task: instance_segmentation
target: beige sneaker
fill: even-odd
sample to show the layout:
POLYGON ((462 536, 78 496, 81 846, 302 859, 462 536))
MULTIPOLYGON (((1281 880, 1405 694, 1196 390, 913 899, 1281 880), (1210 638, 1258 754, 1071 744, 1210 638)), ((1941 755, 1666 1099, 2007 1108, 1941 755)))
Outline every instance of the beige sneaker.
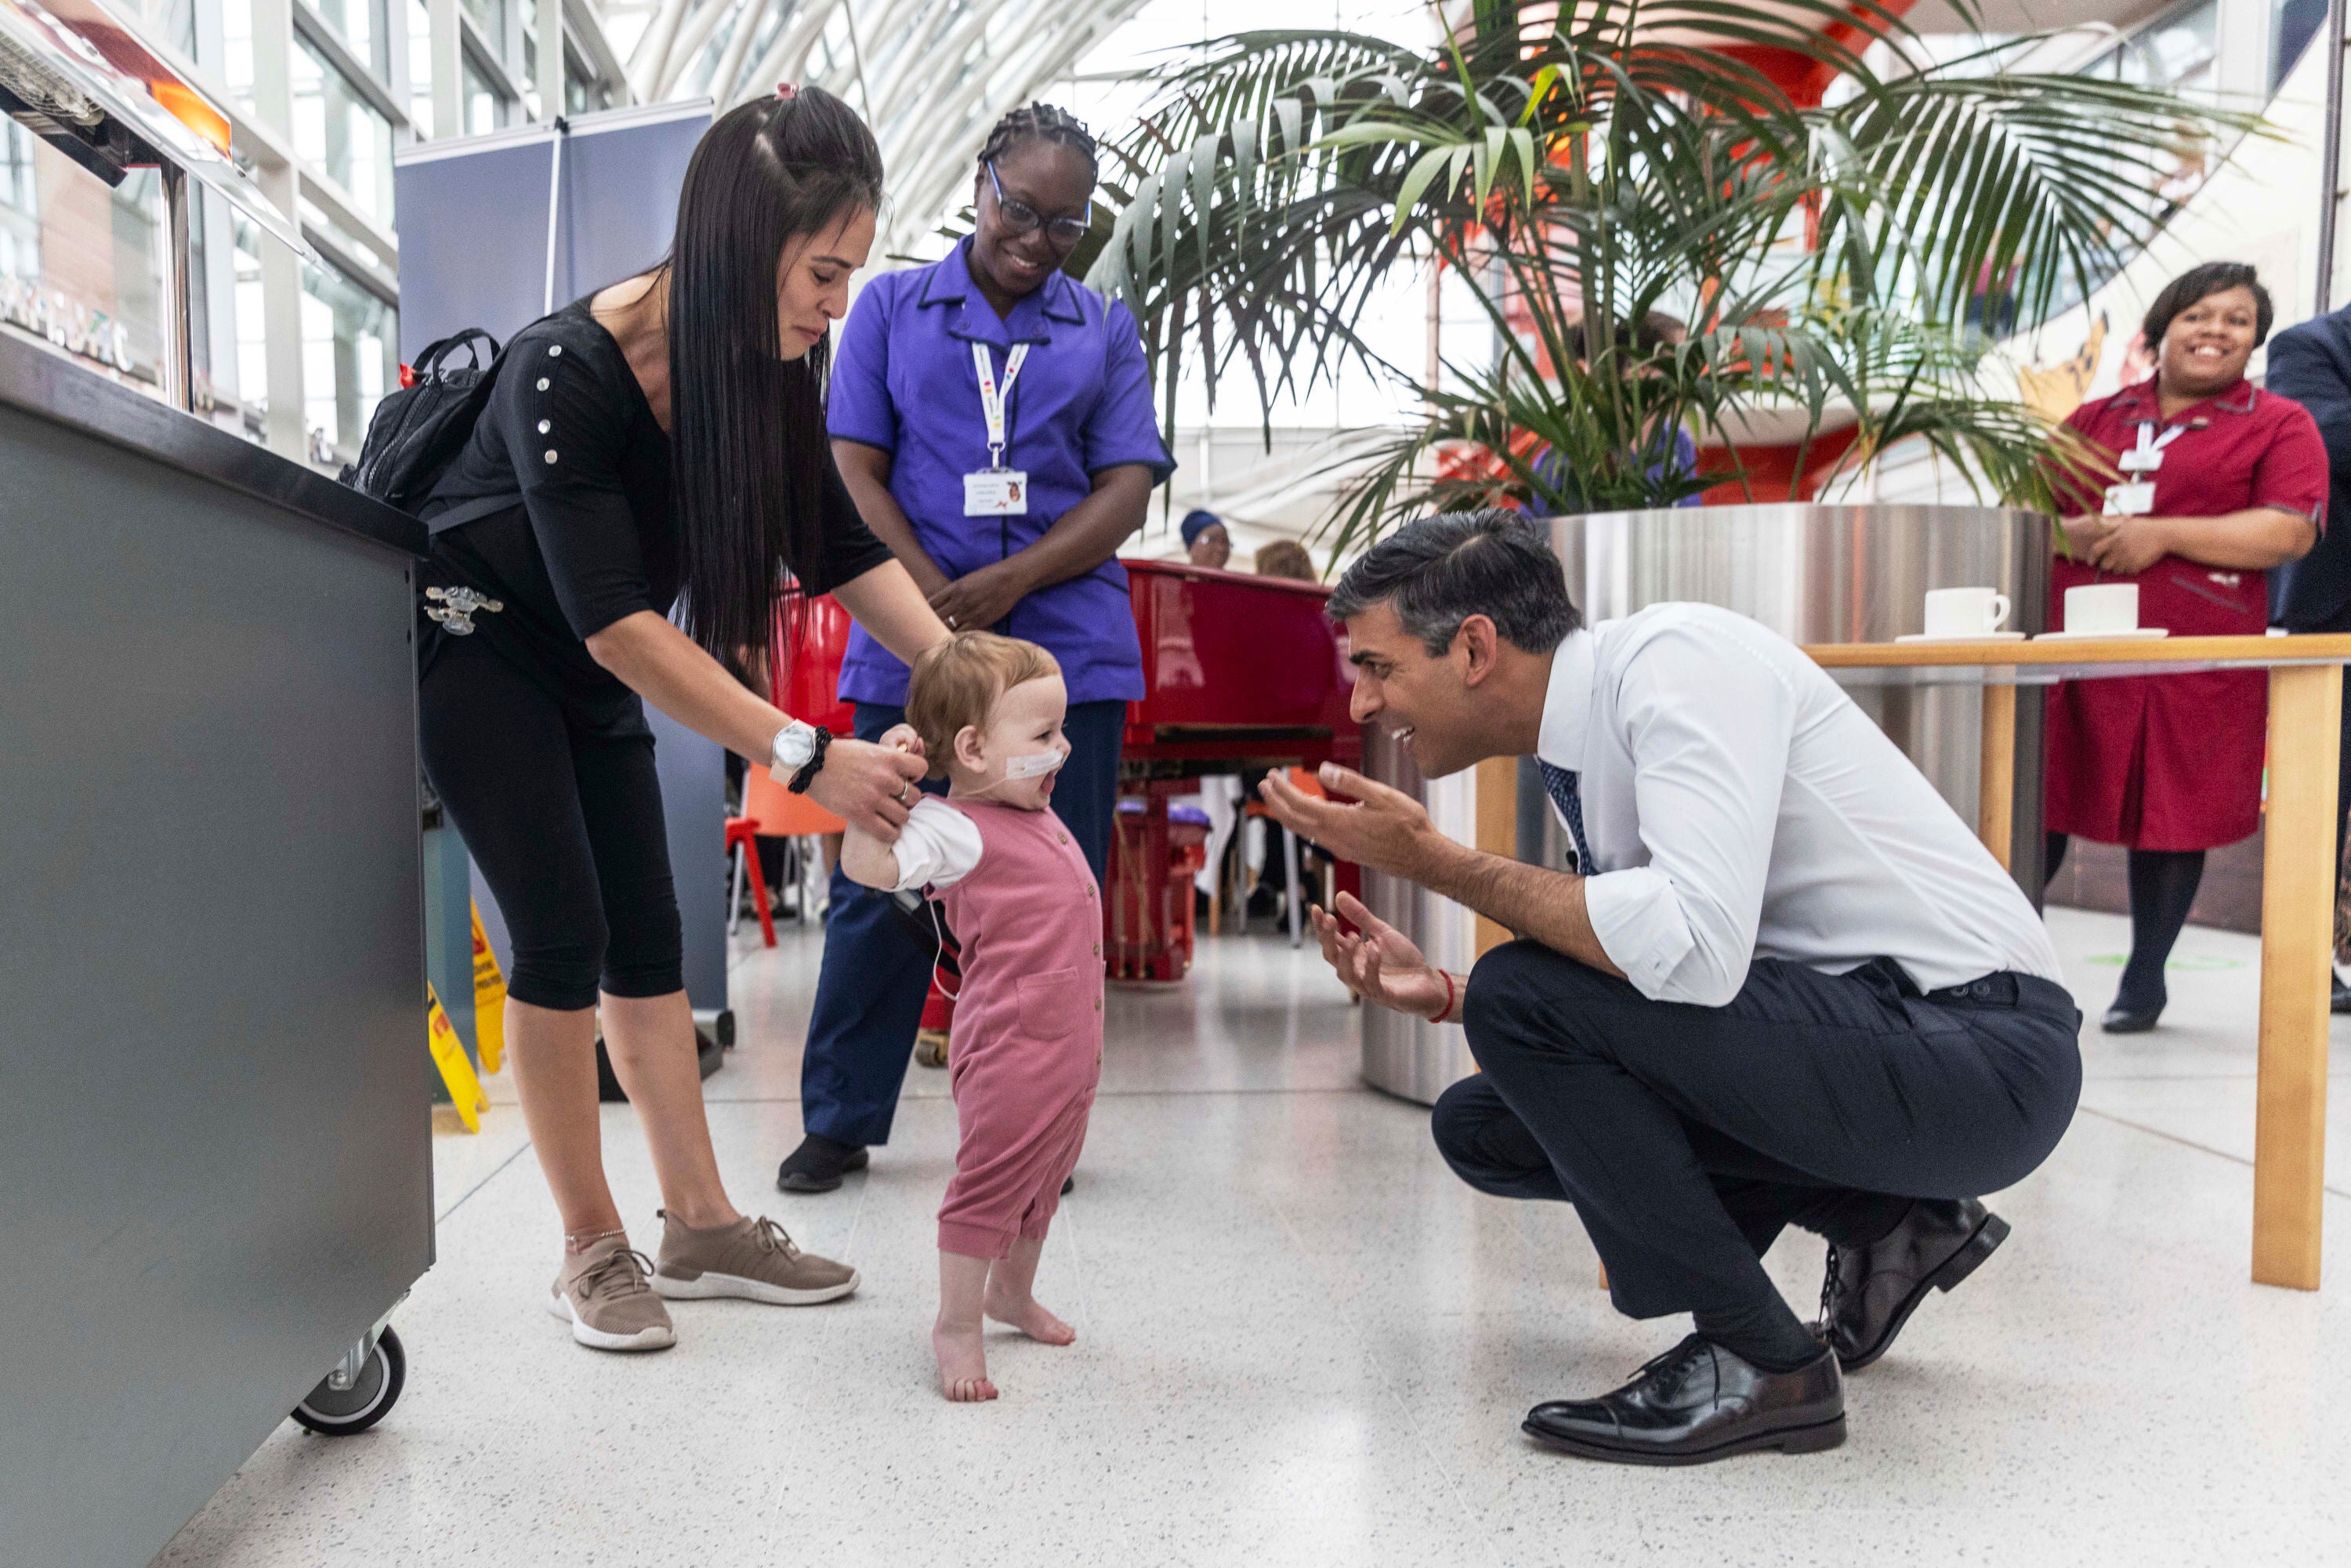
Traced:
POLYGON ((651 1261, 627 1246, 625 1235, 601 1238, 580 1254, 568 1253, 547 1301, 549 1313, 570 1323, 573 1339, 580 1344, 606 1351, 646 1351, 668 1348, 675 1343, 674 1330, 663 1301, 647 1287, 651 1261))
POLYGON ((768 1219, 747 1218, 715 1230, 696 1230, 663 1210, 664 1231, 652 1289, 668 1299, 737 1297, 772 1304, 802 1305, 833 1301, 854 1291, 861 1281, 856 1270, 845 1265, 802 1252, 779 1226, 768 1219))

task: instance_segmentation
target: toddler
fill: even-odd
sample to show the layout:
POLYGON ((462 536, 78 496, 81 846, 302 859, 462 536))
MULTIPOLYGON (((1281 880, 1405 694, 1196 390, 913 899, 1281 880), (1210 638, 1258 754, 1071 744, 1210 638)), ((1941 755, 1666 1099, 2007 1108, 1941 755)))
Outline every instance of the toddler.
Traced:
POLYGON ((951 779, 947 798, 923 797, 893 847, 851 830, 841 862, 851 878, 879 889, 930 888, 962 945, 949 1071, 960 1132, 955 1170, 937 1218, 942 1301, 932 1335, 945 1396, 957 1402, 997 1398, 985 1364, 983 1314, 1049 1344, 1070 1344, 1075 1331, 1034 1301, 1032 1281, 1061 1189, 1078 1160, 1100 1073, 1104 984, 1099 891, 1088 862, 1050 805, 1056 775, 1070 751, 1062 732, 1067 692, 1053 656, 1031 643, 967 631, 927 650, 914 663, 906 713, 935 775, 951 779))

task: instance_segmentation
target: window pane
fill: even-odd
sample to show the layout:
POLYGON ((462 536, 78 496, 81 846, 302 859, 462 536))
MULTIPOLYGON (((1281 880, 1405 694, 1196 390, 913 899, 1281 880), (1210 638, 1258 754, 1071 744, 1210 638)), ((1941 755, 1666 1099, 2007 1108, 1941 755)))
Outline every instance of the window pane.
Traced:
POLYGON ((135 170, 114 189, 10 120, 0 118, 0 321, 3 329, 36 338, 152 395, 161 396, 162 229, 159 180, 153 170, 135 170))
POLYGON ((162 0, 162 4, 151 13, 162 37, 192 60, 199 59, 197 22, 195 0, 162 0))
POLYGON ((468 59, 465 65, 464 77, 466 132, 471 135, 485 134, 500 127, 507 119, 507 101, 493 87, 489 79, 468 59))
POLYGON ((445 135, 447 129, 435 123, 432 89, 433 73, 430 17, 423 0, 407 0, 408 75, 411 91, 410 118, 419 137, 445 135))
POLYGON ((509 0, 462 0, 463 8, 477 26, 494 56, 502 63, 508 63, 509 0))
POLYGON ((384 0, 314 0, 319 13, 340 36, 352 53, 381 80, 390 80, 389 32, 384 0))
POLYGON ((254 110, 254 40, 251 0, 220 0, 223 53, 219 67, 222 78, 236 105, 249 113, 254 110))
POLYGON ((294 143, 298 153, 316 163, 348 191, 362 212, 388 225, 392 216, 392 127, 307 41, 297 37, 291 60, 294 143))
POLYGON ((2211 95, 2218 88, 2216 66, 2217 0, 2204 0, 2176 11, 2134 35, 2123 47, 2119 75, 2122 80, 2147 85, 2170 86, 2184 92, 2211 95))
POLYGON ((313 462, 339 465, 354 459, 375 406, 396 382, 397 317, 391 307, 337 271, 303 265, 303 371, 306 423, 313 462))
POLYGON ((2327 19, 2329 0, 2273 0, 2272 67, 2269 78, 2269 90, 2273 94, 2278 91, 2314 38, 2325 33, 2327 19))
POLYGON ((239 392, 257 428, 269 402, 265 305, 259 255, 263 240, 257 226, 241 215, 234 220, 235 241, 233 259, 239 392))

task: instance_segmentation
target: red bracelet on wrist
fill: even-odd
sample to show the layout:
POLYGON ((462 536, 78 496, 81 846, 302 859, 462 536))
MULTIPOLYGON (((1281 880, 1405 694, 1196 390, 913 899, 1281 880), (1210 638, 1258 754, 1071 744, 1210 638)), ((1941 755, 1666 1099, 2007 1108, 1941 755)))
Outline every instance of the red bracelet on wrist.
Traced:
POLYGON ((1455 985, 1450 974, 1440 967, 1438 971, 1447 987, 1447 1001, 1439 1014, 1430 1021, 1439 1024, 1446 1022, 1452 1015, 1455 1004, 1455 985))

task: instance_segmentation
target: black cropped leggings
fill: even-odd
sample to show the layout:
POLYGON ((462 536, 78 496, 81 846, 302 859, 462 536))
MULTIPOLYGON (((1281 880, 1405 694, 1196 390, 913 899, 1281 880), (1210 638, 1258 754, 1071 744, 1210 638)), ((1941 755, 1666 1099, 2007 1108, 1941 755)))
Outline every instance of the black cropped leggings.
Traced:
POLYGON ((563 704, 491 648, 445 639, 421 685, 422 747, 425 771, 497 903, 514 943, 509 994, 528 1004, 561 1011, 594 1007, 599 990, 625 998, 659 997, 683 989, 682 940, 652 736, 638 724, 633 733, 602 734, 568 713, 563 704))

